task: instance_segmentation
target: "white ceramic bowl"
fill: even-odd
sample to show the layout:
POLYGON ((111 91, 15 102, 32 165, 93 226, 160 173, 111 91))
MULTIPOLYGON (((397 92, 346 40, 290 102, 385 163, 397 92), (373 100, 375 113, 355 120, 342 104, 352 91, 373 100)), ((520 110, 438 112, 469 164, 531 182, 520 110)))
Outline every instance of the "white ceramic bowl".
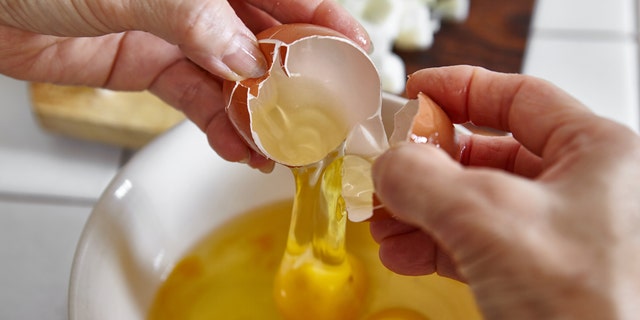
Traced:
MULTIPOLYGON (((294 193, 293 179, 287 168, 277 167, 272 174, 263 174, 244 165, 223 161, 210 149, 203 134, 192 123, 184 122, 137 153, 117 175, 97 203, 86 225, 78 245, 72 269, 69 296, 69 315, 71 320, 94 320, 98 319, 139 320, 143 319, 162 280, 186 251, 214 228, 234 215, 274 201, 292 198, 294 193)), ((388 122, 403 100, 393 96, 385 96, 383 104, 383 119, 388 122)))

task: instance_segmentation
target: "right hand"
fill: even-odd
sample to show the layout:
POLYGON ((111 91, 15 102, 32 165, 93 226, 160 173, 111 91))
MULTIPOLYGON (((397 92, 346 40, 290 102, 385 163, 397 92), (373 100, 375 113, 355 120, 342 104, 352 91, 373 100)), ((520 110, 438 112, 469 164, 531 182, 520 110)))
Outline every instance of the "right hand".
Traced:
POLYGON ((595 115, 579 102, 547 82, 529 76, 500 74, 477 68, 460 66, 422 70, 411 76, 407 86, 408 95, 413 98, 420 90, 437 102, 456 124, 471 121, 478 125, 513 132, 513 137, 462 136, 460 143, 462 148, 461 163, 457 163, 442 151, 430 145, 406 144, 393 148, 377 159, 373 172, 376 194, 389 212, 395 217, 371 222, 372 235, 380 244, 380 256, 385 265, 396 272, 415 275, 435 272, 467 281, 486 319, 636 319, 640 313, 640 137, 626 127, 595 115))

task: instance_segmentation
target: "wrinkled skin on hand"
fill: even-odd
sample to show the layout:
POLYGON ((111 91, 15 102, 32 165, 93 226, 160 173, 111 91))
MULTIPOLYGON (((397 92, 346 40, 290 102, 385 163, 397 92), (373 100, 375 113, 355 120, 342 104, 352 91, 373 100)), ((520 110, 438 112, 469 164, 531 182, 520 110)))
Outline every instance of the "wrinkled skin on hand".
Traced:
POLYGON ((367 33, 340 5, 330 0, 142 0, 53 1, 45 0, 24 1, 16 0, 0 0, 0 73, 23 80, 100 87, 117 90, 149 90, 169 104, 180 110, 202 130, 207 134, 210 144, 225 160, 243 162, 265 171, 271 170, 273 163, 254 152, 241 140, 225 114, 221 86, 222 79, 234 80, 262 75, 265 71, 266 62, 258 49, 254 34, 267 28, 282 23, 304 22, 325 26, 343 33, 368 51, 370 45, 367 33))
POLYGON ((408 96, 415 97, 420 90, 437 102, 456 124, 471 121, 478 125, 513 132, 513 137, 462 136, 459 142, 464 152, 459 164, 434 146, 406 144, 393 148, 376 161, 373 174, 377 194, 389 216, 371 222, 372 235, 380 244, 380 257, 387 267, 399 273, 411 275, 437 273, 465 281, 469 284, 484 315, 489 319, 635 319, 640 313, 640 173, 640 137, 624 126, 596 116, 578 101, 547 82, 527 76, 495 73, 479 68, 460 66, 422 70, 411 76, 407 86, 408 96))

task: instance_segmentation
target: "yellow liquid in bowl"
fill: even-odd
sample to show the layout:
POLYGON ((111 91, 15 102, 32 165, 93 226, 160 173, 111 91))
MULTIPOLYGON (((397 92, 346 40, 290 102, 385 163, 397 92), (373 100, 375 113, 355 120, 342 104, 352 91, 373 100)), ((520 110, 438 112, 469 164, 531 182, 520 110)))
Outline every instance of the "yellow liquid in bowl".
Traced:
MULTIPOLYGON (((148 320, 243 319, 283 319, 273 297, 274 281, 285 250, 293 203, 286 201, 267 206, 239 215, 211 232, 209 236, 196 245, 177 265, 157 293, 148 315, 148 320)), ((435 275, 416 277, 400 276, 387 270, 378 259, 378 247, 369 234, 368 223, 347 223, 346 246, 349 253, 360 262, 367 284, 360 311, 353 319, 374 320, 481 319, 467 285, 435 275)), ((299 319, 311 320, 304 312, 299 319)))
POLYGON ((370 237, 367 224, 348 224, 343 189, 344 142, 349 129, 340 112, 347 107, 327 108, 339 105, 330 100, 331 93, 304 79, 281 75, 276 87, 263 87, 261 104, 252 105, 252 125, 264 147, 277 158, 290 165, 297 186, 294 202, 274 204, 242 215, 215 230, 179 262, 158 292, 149 314, 148 320, 172 319, 188 320, 194 319, 374 320, 479 319, 471 294, 463 284, 436 276, 420 277, 403 277, 392 273, 382 266, 378 259, 377 246, 370 237))

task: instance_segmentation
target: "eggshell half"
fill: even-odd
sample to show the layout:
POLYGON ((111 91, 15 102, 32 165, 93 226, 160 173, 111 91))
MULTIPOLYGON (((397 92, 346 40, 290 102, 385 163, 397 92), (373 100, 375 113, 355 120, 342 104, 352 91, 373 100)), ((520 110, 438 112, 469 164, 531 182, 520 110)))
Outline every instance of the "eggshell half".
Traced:
MULTIPOLYGON (((291 167, 308 165, 317 162, 344 143, 343 180, 343 194, 350 221, 364 221, 372 216, 374 191, 371 175, 371 167, 374 159, 389 147, 389 142, 407 141, 435 143, 452 154, 456 147, 454 129, 446 114, 429 98, 421 94, 417 100, 410 100, 395 116, 394 132, 388 140, 381 116, 382 91, 378 72, 366 52, 336 31, 319 26, 303 24, 291 24, 274 27, 258 34, 259 44, 268 62, 268 71, 263 77, 234 82, 226 81, 223 88, 229 118, 238 131, 252 148, 278 163, 291 167), (276 150, 282 142, 267 135, 272 131, 281 131, 277 121, 285 121, 286 115, 281 115, 280 119, 257 120, 265 112, 259 113, 283 100, 302 108, 322 108, 324 112, 334 115, 330 128, 336 141, 323 141, 325 137, 319 137, 312 143, 327 144, 320 152, 309 156, 288 157, 288 153, 276 150), (258 122, 267 123, 266 127, 258 126, 258 122)), ((284 132, 283 138, 301 133, 297 132, 284 132)))
POLYGON ((287 83, 287 99, 304 101, 308 95, 318 94, 322 91, 321 99, 331 100, 322 107, 329 108, 328 112, 337 115, 345 128, 345 138, 332 144, 336 147, 346 139, 346 153, 355 154, 369 157, 377 154, 388 146, 380 119, 381 92, 380 79, 374 65, 364 51, 342 35, 330 29, 313 25, 301 24, 290 24, 275 27, 258 34, 259 44, 268 61, 268 73, 261 78, 244 80, 239 82, 225 82, 223 90, 227 99, 227 112, 231 121, 242 136, 254 149, 276 162, 289 166, 301 166, 320 161, 323 157, 310 159, 300 162, 280 157, 261 141, 261 132, 257 132, 252 118, 258 108, 262 107, 279 92, 272 93, 282 89, 282 83, 287 83))
MULTIPOLYGON (((329 153, 344 143, 343 196, 350 217, 352 212, 359 212, 358 216, 368 216, 372 210, 372 197, 373 191, 370 173, 371 164, 374 158, 388 148, 388 141, 381 117, 382 90, 379 74, 366 52, 341 34, 331 29, 307 24, 289 24, 275 27, 258 34, 259 45, 268 62, 268 71, 263 77, 235 82, 226 81, 222 89, 227 100, 227 114, 240 134, 252 148, 278 163, 288 166, 304 166, 320 161, 329 153), (266 133, 257 125, 260 108, 265 108, 284 97, 288 102, 299 103, 301 107, 308 107, 318 101, 324 102, 318 106, 324 112, 335 115, 335 127, 328 129, 339 133, 327 136, 337 137, 336 141, 324 141, 328 137, 318 137, 316 143, 326 145, 317 155, 289 157, 279 149, 276 153, 277 139, 262 139, 266 133)), ((271 123, 272 130, 278 131, 277 123, 278 119, 263 122, 271 123)), ((297 131, 286 135, 297 135, 297 131)))

